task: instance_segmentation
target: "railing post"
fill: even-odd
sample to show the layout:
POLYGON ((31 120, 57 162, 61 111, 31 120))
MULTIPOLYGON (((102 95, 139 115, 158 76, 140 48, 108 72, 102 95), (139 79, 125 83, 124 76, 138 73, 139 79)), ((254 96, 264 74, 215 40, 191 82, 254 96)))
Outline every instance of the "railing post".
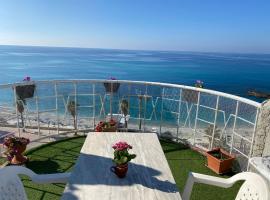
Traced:
POLYGON ((77 110, 78 112, 77 105, 77 82, 75 82, 77 81, 73 82, 74 86, 74 94, 75 108, 75 125, 74 123, 75 127, 73 128, 75 128, 75 132, 77 135, 78 125, 77 115, 78 116, 77 110))
MULTIPOLYGON (((128 115, 130 115, 129 118, 131 118, 131 112, 130 114, 131 104, 130 102, 132 101, 130 101, 131 91, 131 85, 129 82, 128 87, 128 97, 127 95, 128 99, 128 115)), ((126 131, 128 131, 128 126, 129 126, 127 122, 126 124, 126 131)))
POLYGON ((219 104, 219 100, 220 96, 217 96, 216 105, 215 111, 214 122, 212 134, 211 144, 210 145, 210 149, 214 148, 213 147, 215 132, 216 126, 217 116, 219 104))
POLYGON ((195 120, 194 131, 193 140, 193 144, 194 146, 196 142, 195 138, 196 138, 197 127, 197 123, 198 119, 197 121, 200 104, 199 106, 200 103, 200 100, 201 92, 198 92, 197 104, 196 111, 195 120))
MULTIPOLYGON (((112 105, 113 91, 113 84, 111 80, 110 82, 110 88, 111 86, 110 95, 110 119, 112 119, 112 105)), ((104 114, 106 115, 106 113, 104 114)), ((106 117, 107 116, 105 116, 105 117, 106 117)))
POLYGON ((148 99, 147 95, 148 91, 148 87, 146 83, 145 88, 144 103, 144 113, 143 124, 143 128, 145 132, 145 120, 147 105, 147 97, 148 99))
POLYGON ((96 101, 95 96, 95 83, 91 84, 93 85, 92 88, 92 92, 93 98, 92 96, 93 100, 93 122, 94 128, 95 130, 95 125, 96 127, 95 122, 95 110, 96 108, 95 99, 96 101))
POLYGON ((233 149, 234 137, 235 130, 237 118, 238 118, 239 103, 239 101, 237 101, 235 114, 235 118, 233 126, 232 137, 230 150, 230 154, 232 154, 233 149))
POLYGON ((160 130, 159 135, 161 135, 162 131, 163 117, 163 99, 165 94, 165 90, 163 86, 162 90, 161 103, 161 110, 160 125, 160 130))
MULTIPOLYGON (((257 125, 259 113, 260 113, 258 108, 257 108, 255 120, 254 128, 253 130, 251 143, 250 150, 248 158, 250 159, 252 156, 253 149, 254 147, 254 143, 256 132, 257 125)), ((248 171, 250 163, 248 162, 247 169, 248 171)))
POLYGON ((35 98, 36 108, 37 121, 38 125, 38 136, 40 137, 41 134, 40 129, 40 122, 39 109, 39 105, 38 96, 37 94, 35 98))
POLYGON ((55 99, 56 107, 55 105, 56 111, 57 125, 57 134, 59 134, 59 117, 58 102, 58 95, 57 84, 55 81, 54 85, 55 93, 55 99))
POLYGON ((15 109, 17 121, 17 127, 19 136, 20 138, 20 127, 19 123, 18 110, 17 100, 16 87, 17 86, 13 85, 13 91, 14 99, 15 109))
POLYGON ((179 98, 178 112, 177 125, 177 138, 179 138, 179 128, 180 124, 181 112, 182 98, 182 89, 178 90, 180 91, 179 98))

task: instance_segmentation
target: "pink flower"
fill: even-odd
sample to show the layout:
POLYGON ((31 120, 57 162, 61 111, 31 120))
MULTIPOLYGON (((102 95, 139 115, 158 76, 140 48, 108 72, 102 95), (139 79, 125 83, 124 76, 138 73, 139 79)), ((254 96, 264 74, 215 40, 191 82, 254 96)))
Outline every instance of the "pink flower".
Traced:
POLYGON ((132 149, 132 146, 125 142, 120 141, 120 142, 117 143, 112 146, 113 149, 119 151, 127 150, 128 149, 132 149))
POLYGON ((25 81, 30 81, 31 79, 31 77, 27 76, 22 80, 25 81))

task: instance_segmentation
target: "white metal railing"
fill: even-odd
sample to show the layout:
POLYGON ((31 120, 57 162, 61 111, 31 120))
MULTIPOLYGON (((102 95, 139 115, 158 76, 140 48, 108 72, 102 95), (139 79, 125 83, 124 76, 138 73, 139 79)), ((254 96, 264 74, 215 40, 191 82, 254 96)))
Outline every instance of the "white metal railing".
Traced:
POLYGON ((22 129, 22 122, 20 121, 17 103, 16 86, 36 84, 35 96, 25 100, 23 116, 25 124, 23 126, 37 129, 39 135, 45 128, 55 129, 57 134, 65 133, 66 130, 73 129, 72 119, 68 111, 68 102, 74 100, 76 113, 75 124, 79 131, 93 130, 98 120, 103 120, 108 114, 111 116, 115 113, 120 114, 121 110, 119 105, 122 99, 126 99, 129 103, 129 116, 130 114, 129 128, 141 131, 156 131, 161 136, 167 136, 179 140, 181 140, 205 150, 210 149, 216 146, 221 146, 228 149, 228 151, 242 157, 245 161, 241 161, 241 168, 245 170, 248 164, 247 159, 251 156, 254 142, 257 120, 261 107, 260 103, 241 97, 229 94, 211 90, 181 85, 154 82, 115 80, 48 80, 43 81, 27 82, 0 85, 0 114, 1 118, 0 122, 2 126, 10 126, 15 124, 19 133, 22 129), (120 83, 120 87, 117 92, 113 92, 112 84, 109 93, 104 89, 104 83, 120 83), (13 122, 15 117, 16 123, 13 122))

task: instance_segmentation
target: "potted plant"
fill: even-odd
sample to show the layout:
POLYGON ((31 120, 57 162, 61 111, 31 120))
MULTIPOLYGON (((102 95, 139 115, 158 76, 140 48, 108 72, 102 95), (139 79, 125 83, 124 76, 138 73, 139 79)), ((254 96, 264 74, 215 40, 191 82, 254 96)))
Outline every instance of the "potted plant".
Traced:
POLYGON ((95 130, 97 132, 116 132, 117 128, 117 123, 114 119, 110 119, 109 122, 104 121, 100 121, 96 127, 95 130))
MULTIPOLYGON (((32 98, 34 96, 35 88, 36 88, 35 84, 28 84, 26 85, 22 85, 16 86, 15 91, 16 91, 17 99, 21 100, 25 100, 27 98, 32 98)), ((31 78, 30 77, 26 77, 22 80, 25 82, 30 82, 31 80, 31 78)))
POLYGON ((80 104, 76 104, 75 101, 69 101, 68 103, 68 107, 67 107, 69 112, 71 115, 73 119, 74 128, 75 132, 74 134, 77 135, 77 108, 79 105, 80 104))
POLYGON ((24 116, 23 115, 24 111, 25 101, 23 100, 17 100, 16 105, 17 103, 17 110, 19 114, 20 112, 21 123, 23 130, 23 132, 25 132, 24 125, 24 116))
POLYGON ((214 131, 214 134, 213 143, 211 148, 214 147, 211 151, 206 152, 207 162, 207 166, 215 172, 219 174, 222 174, 230 171, 232 167, 233 162, 235 158, 235 156, 231 155, 223 149, 218 147, 224 145, 225 141, 224 142, 225 138, 223 136, 222 131, 217 127, 219 126, 215 126, 215 131, 213 125, 209 125, 205 130, 205 134, 206 134, 209 140, 209 145, 212 141, 212 136, 214 131), (219 140, 215 139, 218 138, 219 140))
POLYGON ((125 124, 125 128, 127 128, 127 118, 129 107, 128 101, 124 99, 121 101, 121 110, 124 116, 125 124))
POLYGON ((113 162, 117 165, 111 167, 111 171, 116 174, 119 178, 123 178, 125 177, 128 170, 128 162, 135 158, 136 156, 135 154, 131 154, 128 152, 131 148, 132 150, 132 146, 125 142, 121 142, 121 141, 112 146, 112 147, 114 150, 114 157, 113 162))
POLYGON ((223 174, 231 171, 233 162, 235 160, 235 156, 230 154, 221 148, 215 148, 211 150, 206 152, 207 162, 207 164, 208 168, 209 168, 218 174, 223 174))
MULTIPOLYGON (((107 93, 116 93, 118 90, 120 86, 120 83, 115 82, 111 83, 105 82, 104 85, 106 92, 107 93)), ((116 78, 112 77, 108 80, 116 80, 116 78)))
POLYGON ((27 162, 28 158, 27 157, 22 155, 30 141, 29 139, 22 137, 9 136, 4 139, 4 144, 3 144, 6 148, 5 154, 7 155, 7 158, 11 164, 16 165, 20 165, 26 162, 27 162))
MULTIPOLYGON (((182 96, 183 100, 191 103, 197 103, 198 99, 198 92, 193 90, 183 89, 182 92, 182 96)), ((194 86, 198 88, 202 88, 204 87, 204 83, 200 80, 197 80, 194 86)))

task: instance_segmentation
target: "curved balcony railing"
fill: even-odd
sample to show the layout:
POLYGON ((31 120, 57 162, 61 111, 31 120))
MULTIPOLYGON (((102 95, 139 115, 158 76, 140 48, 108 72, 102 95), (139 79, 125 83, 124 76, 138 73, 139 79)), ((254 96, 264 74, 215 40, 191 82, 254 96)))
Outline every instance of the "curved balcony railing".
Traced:
POLYGON ((226 149, 231 153, 237 155, 241 169, 245 171, 248 165, 248 160, 252 155, 257 119, 261 108, 261 104, 244 98, 216 91, 180 85, 152 82, 116 80, 55 80, 51 81, 40 81, 19 83, 0 85, 0 122, 2 127, 11 127, 18 128, 19 133, 24 129, 33 130, 41 135, 44 130, 49 130, 58 134, 63 134, 74 130, 74 122, 77 131, 84 131, 85 132, 93 130, 99 121, 112 116, 121 116, 121 101, 125 99, 128 103, 128 129, 132 131, 155 132, 161 136, 168 137, 174 140, 180 141, 202 150, 206 150, 220 146, 226 149), (35 90, 32 98, 31 93, 25 96, 19 96, 18 91, 20 86, 28 86, 35 85, 35 90), (74 103, 76 112, 72 114, 67 107, 72 100, 74 103))

